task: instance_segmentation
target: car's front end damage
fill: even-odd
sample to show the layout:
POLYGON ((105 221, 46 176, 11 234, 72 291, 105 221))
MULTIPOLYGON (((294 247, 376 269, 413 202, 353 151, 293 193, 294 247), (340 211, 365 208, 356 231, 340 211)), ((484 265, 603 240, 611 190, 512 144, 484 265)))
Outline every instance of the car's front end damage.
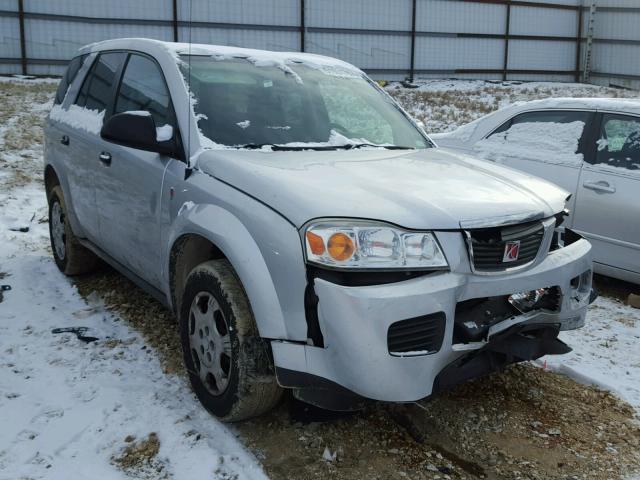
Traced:
POLYGON ((447 387, 516 362, 569 350, 557 339, 558 331, 582 327, 591 295, 591 245, 562 226, 569 193, 549 182, 497 165, 435 148, 403 151, 383 150, 276 152, 208 152, 200 157, 198 167, 258 199, 287 220, 287 228, 257 228, 253 235, 268 239, 274 229, 292 245, 296 233, 301 251, 291 252, 278 247, 282 240, 273 239, 261 249, 274 282, 284 329, 268 329, 272 316, 257 322, 263 337, 270 340, 278 383, 294 390, 299 399, 333 409, 348 408, 362 399, 399 402, 417 401, 447 387))
POLYGON ((397 274, 387 273, 338 273, 329 269, 310 267, 306 318, 311 327, 308 346, 278 341, 272 342, 276 370, 281 384, 293 388, 300 399, 328 408, 347 409, 359 406, 363 399, 398 402, 416 401, 465 381, 500 369, 511 363, 536 359, 544 355, 568 353, 571 349, 557 338, 560 331, 579 328, 584 325, 587 307, 593 299, 590 244, 573 232, 556 227, 563 215, 514 225, 433 232, 448 262, 448 268, 429 272, 397 274), (519 242, 521 261, 505 262, 510 242, 519 242))

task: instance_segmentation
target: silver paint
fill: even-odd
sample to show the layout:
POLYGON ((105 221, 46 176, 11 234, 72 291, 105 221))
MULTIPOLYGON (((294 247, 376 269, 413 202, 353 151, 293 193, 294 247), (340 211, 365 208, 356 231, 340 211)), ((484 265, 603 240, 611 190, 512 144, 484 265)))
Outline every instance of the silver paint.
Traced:
MULTIPOLYGON (((591 268, 589 243, 583 240, 547 255, 540 255, 533 264, 519 271, 489 276, 473 275, 461 225, 486 226, 549 217, 563 209, 567 192, 543 180, 510 169, 439 149, 419 151, 360 150, 317 152, 274 152, 223 150, 203 150, 185 84, 174 57, 161 42, 139 39, 107 41, 84 48, 85 52, 114 49, 140 50, 154 57, 162 68, 177 113, 179 133, 188 148, 190 165, 198 167, 189 174, 185 162, 107 143, 50 120, 47 125, 45 163, 56 170, 67 202, 69 219, 75 233, 106 250, 120 263, 172 299, 169 266, 172 246, 184 235, 198 235, 215 244, 233 266, 245 290, 261 336, 271 340, 276 366, 322 376, 364 395, 385 400, 414 400, 430 393, 436 373, 461 354, 451 346, 455 303, 470 298, 499 295, 555 285, 568 292, 570 279, 591 268), (310 220, 329 217, 348 217, 377 220, 410 229, 433 229, 449 263, 450 271, 393 284, 349 288, 316 279, 321 329, 326 339, 326 348, 308 346, 304 299, 307 278, 300 230, 310 220), (443 310, 447 318, 445 344, 436 355, 393 358, 386 349, 386 330, 391 322, 443 310), (78 154, 58 146, 60 134, 68 134, 78 154), (103 150, 109 150, 114 160, 109 168, 102 167, 97 155, 103 150)), ((566 301, 557 315, 543 314, 522 321, 558 323, 565 328, 578 328, 584 321, 586 307, 573 310, 566 301)), ((62 106, 71 105, 87 71, 83 66, 62 106)), ((208 325, 203 316, 198 325, 208 325)), ((201 346, 194 336, 192 345, 201 346)))

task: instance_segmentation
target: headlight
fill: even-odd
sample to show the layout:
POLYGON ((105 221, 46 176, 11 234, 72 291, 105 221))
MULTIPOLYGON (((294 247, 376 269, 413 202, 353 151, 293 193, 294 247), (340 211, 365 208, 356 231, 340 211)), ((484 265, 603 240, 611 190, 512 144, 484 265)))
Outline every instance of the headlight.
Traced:
POLYGON ((320 222, 309 225, 306 229, 305 234, 306 257, 309 262, 333 267, 346 268, 377 269, 442 269, 448 266, 446 259, 433 233, 406 231, 382 224, 334 221, 336 222, 320 222))

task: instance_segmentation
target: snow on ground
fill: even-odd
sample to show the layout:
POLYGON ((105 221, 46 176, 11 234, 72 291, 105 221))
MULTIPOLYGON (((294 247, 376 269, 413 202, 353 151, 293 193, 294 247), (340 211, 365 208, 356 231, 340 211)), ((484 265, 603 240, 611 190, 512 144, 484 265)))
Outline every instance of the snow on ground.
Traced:
POLYGON ((574 349, 570 354, 558 356, 547 356, 537 362, 543 365, 547 361, 547 366, 553 370, 567 375, 582 383, 596 385, 604 389, 612 391, 632 405, 640 412, 640 310, 625 305, 616 299, 601 297, 590 307, 585 328, 574 331, 561 333, 560 338, 574 349))
POLYGON ((75 479, 164 478, 186 479, 225 478, 266 479, 261 468, 236 438, 234 431, 211 417, 199 404, 183 377, 164 374, 156 353, 146 346, 142 337, 114 315, 104 310, 99 300, 89 305, 82 299, 71 282, 55 266, 48 248, 47 206, 40 177, 42 145, 12 145, 8 132, 25 123, 25 115, 43 115, 52 102, 41 103, 34 97, 27 111, 14 105, 0 114, 0 136, 0 284, 11 285, 0 305, 0 480, 23 478, 75 479), (158 436, 159 452, 145 452, 122 467, 113 460, 121 457, 124 449, 148 438, 153 432, 158 436), (52 328, 89 326, 85 335, 98 337, 98 341, 86 344, 70 333, 52 334, 52 328))

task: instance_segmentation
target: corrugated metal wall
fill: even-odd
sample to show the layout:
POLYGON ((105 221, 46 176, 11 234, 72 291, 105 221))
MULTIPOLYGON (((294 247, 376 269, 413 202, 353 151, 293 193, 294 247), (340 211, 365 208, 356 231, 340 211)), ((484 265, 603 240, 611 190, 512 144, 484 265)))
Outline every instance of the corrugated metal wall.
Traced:
MULTIPOLYGON (((440 77, 571 81, 577 78, 585 48, 584 40, 588 9, 576 0, 215 0, 0 0, 0 73, 61 74, 65 64, 83 44, 116 37, 144 37, 279 50, 301 50, 338 57, 355 64, 377 78, 394 79, 440 77)), ((593 80, 602 83, 615 82, 630 86, 640 79, 640 0, 599 0, 592 54, 593 80)))
MULTIPOLYGON (((628 88, 640 89, 640 0, 598 0, 595 18, 595 25, 593 39, 590 82, 598 84, 622 86, 628 88)), ((583 17, 586 26, 588 18, 588 11, 584 10, 583 17)))

